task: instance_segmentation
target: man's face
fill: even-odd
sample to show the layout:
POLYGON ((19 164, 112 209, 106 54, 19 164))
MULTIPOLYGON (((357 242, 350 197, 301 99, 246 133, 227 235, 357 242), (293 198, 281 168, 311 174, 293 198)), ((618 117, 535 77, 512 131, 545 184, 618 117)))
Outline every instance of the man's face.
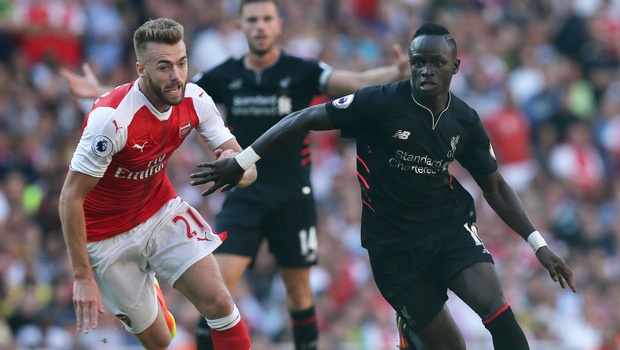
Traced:
POLYGON ((454 57, 454 53, 453 48, 449 45, 444 37, 439 35, 424 35, 416 38, 411 42, 409 49, 409 59, 411 70, 411 80, 415 96, 422 97, 440 96, 448 93, 452 77, 458 70, 460 64, 460 60, 454 57))
POLYGON ((277 6, 271 2, 259 2, 257 3, 250 3, 243 6, 240 17, 240 28, 246 37, 248 42, 249 48, 252 53, 259 55, 264 55, 275 46, 282 29, 282 21, 279 16, 277 6))
POLYGON ((149 43, 147 47, 146 61, 144 65, 137 63, 137 67, 138 73, 144 82, 144 84, 140 86, 142 91, 149 99, 157 109, 163 112, 171 106, 180 104, 183 101, 187 79, 188 71, 188 66, 185 42, 181 41, 173 45, 158 43, 149 43))

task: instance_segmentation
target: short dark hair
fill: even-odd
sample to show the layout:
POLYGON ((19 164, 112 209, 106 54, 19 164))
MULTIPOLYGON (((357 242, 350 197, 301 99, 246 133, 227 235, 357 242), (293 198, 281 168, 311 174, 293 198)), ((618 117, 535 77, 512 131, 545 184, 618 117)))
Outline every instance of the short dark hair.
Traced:
POLYGON ((278 1, 276 0, 241 0, 239 7, 239 15, 240 15, 244 6, 248 4, 254 3, 269 2, 274 3, 277 9, 278 7, 278 1))
POLYGON ((457 45, 455 39, 446 27, 440 24, 436 23, 425 23, 419 27, 414 34, 411 41, 420 36, 428 35, 431 36, 443 36, 449 46, 453 49, 455 58, 457 53, 457 45))
POLYGON ((151 42, 172 45, 176 44, 184 39, 184 29, 182 25, 172 19, 164 18, 159 18, 157 19, 152 19, 146 22, 135 31, 133 39, 134 43, 134 47, 138 61, 142 64, 144 64, 146 59, 146 52, 147 44, 151 42))

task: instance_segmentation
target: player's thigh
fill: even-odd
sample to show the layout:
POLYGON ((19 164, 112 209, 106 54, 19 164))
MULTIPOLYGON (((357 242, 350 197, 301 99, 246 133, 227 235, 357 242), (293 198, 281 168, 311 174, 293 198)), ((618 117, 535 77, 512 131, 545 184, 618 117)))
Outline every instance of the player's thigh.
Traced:
POLYGON ((120 320, 128 331, 135 334, 145 331, 155 321, 158 311, 158 307, 156 293, 154 287, 154 273, 147 268, 148 264, 147 257, 142 254, 140 241, 132 238, 132 234, 138 235, 142 232, 131 232, 122 234, 103 241, 88 243, 88 249, 94 275, 99 287, 103 304, 120 320))
POLYGON ((463 336, 448 309, 445 305, 442 309, 427 327, 415 333, 417 337, 421 340, 424 345, 424 349, 443 350, 443 349, 452 350, 456 350, 465 349, 465 342, 463 336))
POLYGON ((266 222, 268 233, 269 250, 275 256, 277 267, 286 268, 295 268, 308 267, 317 264, 318 258, 318 233, 316 227, 316 212, 314 200, 310 197, 307 198, 286 202, 279 205, 276 210, 272 211, 266 222))
POLYGON ((446 242, 441 252, 442 258, 439 262, 442 270, 446 271, 443 275, 449 288, 482 318, 488 317, 505 305, 501 284, 495 270, 492 257, 479 237, 475 225, 466 224, 459 232, 446 242))
POLYGON ((501 284, 493 264, 488 262, 479 262, 466 268, 456 275, 456 276, 449 284, 449 288, 475 312, 483 319, 487 319, 503 307, 506 303, 501 284), (484 285, 484 289, 479 287, 484 285))
POLYGON ((429 349, 464 349, 464 340, 461 333, 445 305, 448 298, 447 293, 447 287, 438 276, 444 272, 435 268, 434 263, 440 254, 442 245, 438 242, 403 252, 369 252, 370 261, 377 286, 384 297, 425 345, 429 349))
POLYGON ((398 252, 377 252, 369 251, 370 262, 375 281, 379 290, 383 296, 394 309, 403 319, 413 331, 417 332, 426 328, 436 317, 443 308, 445 303, 448 299, 447 286, 443 285, 429 265, 439 249, 439 245, 430 245, 424 248, 398 252))
MULTIPOLYGON (((154 225, 147 231, 150 237, 145 249, 150 267, 157 273, 159 279, 174 287, 178 279, 191 267, 212 253, 222 242, 221 237, 214 232, 204 218, 192 207, 188 203, 176 198, 167 203, 158 223, 154 225)), ((203 276, 207 280, 210 276, 203 276)))
POLYGON ((214 254, 220 270, 223 280, 226 285, 228 290, 232 293, 243 276, 245 272, 252 262, 252 257, 227 253, 221 253, 219 254, 214 254))
POLYGON ((174 287, 186 297, 189 301, 193 303, 201 314, 210 319, 214 319, 224 317, 230 314, 233 309, 233 301, 222 279, 217 262, 211 253, 198 261, 186 270, 177 281, 174 287))

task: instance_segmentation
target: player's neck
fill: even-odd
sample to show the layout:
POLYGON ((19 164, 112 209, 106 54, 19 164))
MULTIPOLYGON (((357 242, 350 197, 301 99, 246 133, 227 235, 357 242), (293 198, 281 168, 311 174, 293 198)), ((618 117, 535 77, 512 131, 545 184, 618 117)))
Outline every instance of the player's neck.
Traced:
POLYGON ((274 47, 266 53, 262 54, 255 53, 250 51, 245 58, 245 65, 253 70, 258 71, 262 70, 275 64, 278 60, 281 54, 281 50, 277 47, 274 47))

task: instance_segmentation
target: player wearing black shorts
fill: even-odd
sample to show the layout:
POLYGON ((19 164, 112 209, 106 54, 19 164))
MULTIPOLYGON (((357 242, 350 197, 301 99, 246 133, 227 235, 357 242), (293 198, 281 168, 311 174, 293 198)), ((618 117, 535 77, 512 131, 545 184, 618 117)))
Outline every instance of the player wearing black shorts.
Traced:
POLYGON ((199 164, 207 171, 192 174, 193 186, 214 181, 214 185, 202 193, 207 195, 220 188, 227 189, 236 184, 244 170, 276 148, 309 130, 325 130, 340 129, 342 136, 357 139, 357 168, 363 206, 362 219, 362 244, 368 251, 375 280, 382 294, 399 315, 399 326, 408 340, 418 335, 426 347, 433 349, 465 349, 465 340, 445 306, 448 288, 477 313, 492 336, 495 349, 528 350, 529 345, 506 300, 490 254, 480 239, 475 223, 476 217, 473 198, 448 171, 449 164, 455 160, 467 169, 481 189, 487 202, 503 221, 531 245, 539 261, 549 272, 553 280, 577 292, 571 270, 564 260, 551 251, 528 217, 517 195, 501 176, 489 139, 476 112, 449 90, 452 77, 459 69, 456 43, 447 28, 429 22, 415 32, 408 51, 412 79, 385 85, 369 87, 322 105, 310 107, 286 117, 234 158, 199 164))
MULTIPOLYGON (((261 171, 260 182, 254 186, 242 189, 236 188, 228 192, 221 211, 217 214, 216 223, 218 232, 228 231, 226 243, 216 253, 255 258, 264 237, 269 241, 269 248, 276 258, 278 266, 294 268, 311 266, 317 263, 316 216, 310 181, 310 147, 308 134, 304 133, 282 147, 278 152, 266 156, 256 170, 261 171)), ((330 68, 317 62, 305 60, 282 52, 278 60, 271 66, 257 73, 245 64, 245 59, 232 59, 193 80, 200 86, 206 88, 209 95, 227 111, 226 122, 240 143, 247 146, 286 115, 309 105, 313 97, 325 91, 325 83, 332 72, 330 68)))
MULTIPOLYGON (((258 179, 251 187, 240 189, 236 188, 229 192, 216 219, 216 231, 228 233, 227 239, 215 252, 224 280, 232 292, 247 268, 252 264, 263 241, 267 240, 270 251, 274 256, 287 292, 287 306, 290 312, 296 349, 312 350, 318 347, 318 329, 312 292, 309 281, 310 267, 317 263, 318 251, 315 205, 310 179, 310 138, 306 131, 257 164, 258 179)), ((248 39, 249 53, 240 59, 230 59, 209 71, 192 79, 209 94, 225 114, 226 122, 242 147, 247 146, 288 114, 306 107, 310 104, 314 96, 325 93, 334 96, 342 96, 368 85, 395 81, 409 75, 406 58, 397 50, 397 64, 359 73, 334 69, 323 62, 304 59, 287 54, 276 45, 282 26, 275 0, 246 0, 241 2, 240 13, 241 29, 248 39)), ((207 322, 201 319, 197 332, 198 350, 211 349, 207 322)))

